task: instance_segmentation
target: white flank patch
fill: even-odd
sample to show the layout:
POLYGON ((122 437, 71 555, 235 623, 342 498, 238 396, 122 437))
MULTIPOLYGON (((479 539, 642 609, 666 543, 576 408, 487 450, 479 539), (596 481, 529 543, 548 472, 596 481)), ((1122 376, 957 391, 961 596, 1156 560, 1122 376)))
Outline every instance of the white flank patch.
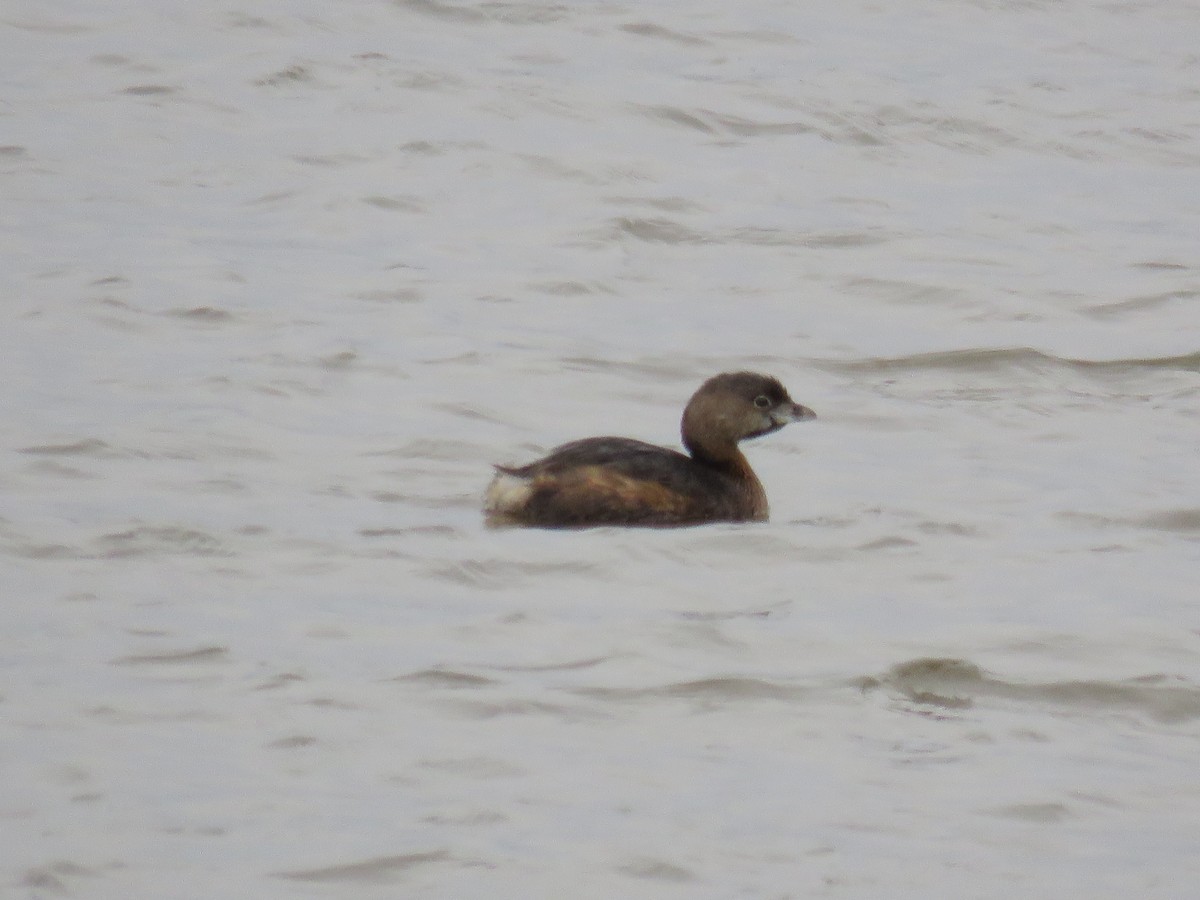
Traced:
POLYGON ((505 472, 498 472, 486 490, 484 507, 486 512, 510 513, 519 510, 528 499, 531 493, 531 485, 528 479, 505 472))

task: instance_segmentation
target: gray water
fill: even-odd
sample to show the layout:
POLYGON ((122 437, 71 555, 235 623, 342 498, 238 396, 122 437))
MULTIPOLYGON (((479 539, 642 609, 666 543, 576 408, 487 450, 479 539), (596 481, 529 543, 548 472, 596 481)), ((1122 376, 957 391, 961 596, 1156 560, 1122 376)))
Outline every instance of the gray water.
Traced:
POLYGON ((25 898, 236 897, 1193 898, 1200 878, 1200 682, 1198 420, 1200 389, 1200 5, 1187 2, 611 2, 63 2, 0 9, 0 377, 0 573, 0 895, 25 898), (569 438, 615 433, 675 446, 681 404, 706 376, 739 367, 772 372, 821 417, 748 446, 772 503, 772 523, 665 531, 486 530, 478 508, 493 463, 525 461, 569 438))

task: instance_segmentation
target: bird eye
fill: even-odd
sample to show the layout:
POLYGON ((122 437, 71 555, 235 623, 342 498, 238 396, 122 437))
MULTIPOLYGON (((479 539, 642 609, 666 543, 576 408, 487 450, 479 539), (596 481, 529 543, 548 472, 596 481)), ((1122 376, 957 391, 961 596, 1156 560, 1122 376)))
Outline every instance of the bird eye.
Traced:
POLYGON ((760 409, 767 409, 771 404, 770 399, 765 395, 759 395, 753 401, 755 406, 760 409))

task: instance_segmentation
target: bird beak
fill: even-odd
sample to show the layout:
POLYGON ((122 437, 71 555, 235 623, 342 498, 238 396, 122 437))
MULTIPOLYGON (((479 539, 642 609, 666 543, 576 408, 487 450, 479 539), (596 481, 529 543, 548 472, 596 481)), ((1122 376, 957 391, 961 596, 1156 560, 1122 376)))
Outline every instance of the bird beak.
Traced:
POLYGON ((774 422, 780 427, 790 423, 814 419, 816 418, 815 412, 809 408, 802 405, 793 403, 789 406, 782 406, 773 411, 771 416, 774 422))

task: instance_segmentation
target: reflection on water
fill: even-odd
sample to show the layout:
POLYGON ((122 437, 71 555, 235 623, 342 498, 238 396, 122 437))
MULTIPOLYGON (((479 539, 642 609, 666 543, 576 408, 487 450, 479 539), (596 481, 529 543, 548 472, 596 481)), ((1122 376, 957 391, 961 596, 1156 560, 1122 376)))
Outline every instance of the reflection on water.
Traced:
POLYGON ((1198 558, 1196 236, 1200 228, 1193 9, 1177 2, 1069 8, 915 1, 893 5, 440 3, 314 4, 61 4, 0 17, 8 77, 0 164, 5 386, 0 552, 5 559, 0 894, 26 897, 401 896, 986 896, 1189 897, 1199 876, 1194 752, 1200 699, 1194 589, 1198 558), (681 405, 704 377, 737 367, 774 372, 823 414, 812 427, 746 448, 772 502, 770 525, 569 533, 485 530, 479 508, 492 463, 530 458, 573 438, 612 433, 677 447, 681 405))

